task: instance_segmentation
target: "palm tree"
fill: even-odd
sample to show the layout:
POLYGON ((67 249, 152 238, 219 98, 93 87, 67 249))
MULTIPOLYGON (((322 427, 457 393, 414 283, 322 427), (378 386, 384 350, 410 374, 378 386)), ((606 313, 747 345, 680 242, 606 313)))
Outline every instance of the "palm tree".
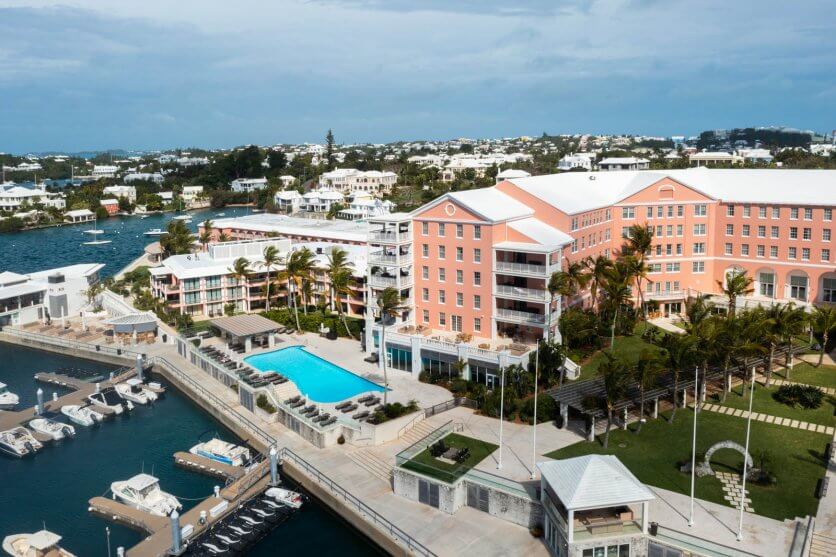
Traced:
POLYGON ((594 258, 588 258, 584 261, 587 271, 585 280, 590 286, 590 293, 592 304, 592 309, 595 310, 597 302, 598 292, 599 287, 607 278, 607 274, 613 265, 611 260, 601 255, 594 258))
POLYGON ((824 307, 816 306, 811 317, 811 325, 813 332, 822 336, 821 348, 819 354, 819 358, 816 367, 822 366, 823 358, 829 339, 830 334, 836 327, 836 312, 833 307, 828 306, 824 307))
POLYGON ((709 301, 707 295, 700 295, 690 299, 686 302, 685 311, 687 321, 685 324, 686 331, 691 332, 699 327, 701 323, 711 317, 714 312, 715 304, 709 301))
POLYGON ((630 303, 632 293, 629 285, 631 280, 630 271, 626 264, 622 261, 618 261, 610 264, 603 277, 604 281, 601 286, 604 292, 605 304, 604 309, 612 313, 611 336, 611 349, 614 342, 615 331, 617 324, 619 310, 630 303))
POLYGON ((207 245, 212 241, 213 223, 209 218, 202 223, 203 231, 200 235, 199 240, 203 247, 205 252, 207 245))
POLYGON ((766 352, 762 344, 764 328, 764 323, 762 319, 757 319, 753 312, 745 312, 741 315, 724 319, 720 324, 720 329, 717 336, 718 344, 723 350, 723 367, 725 378, 723 401, 731 387, 731 373, 735 367, 741 372, 743 381, 743 397, 747 396, 745 386, 748 380, 747 357, 766 352))
POLYGON ((747 275, 746 270, 732 270, 726 274, 725 284, 718 280, 717 283, 721 290, 728 300, 728 317, 733 319, 736 309, 736 301, 738 297, 748 295, 753 292, 752 283, 753 285, 753 279, 747 275))
MULTIPOLYGON (((333 285, 335 277, 343 274, 347 271, 353 268, 353 264, 348 260, 348 251, 339 247, 333 247, 328 255, 326 268, 330 284, 330 307, 333 311, 335 298, 337 294, 333 285)), ((338 301, 337 305, 341 306, 341 303, 338 301)))
MULTIPOLYGON (((792 338, 802 331, 806 318, 806 314, 803 309, 797 307, 791 302, 787 304, 775 304, 760 312, 761 317, 765 328, 763 340, 769 345, 769 356, 765 373, 765 386, 769 388, 773 371, 773 362, 775 351, 780 345, 788 343, 787 357, 789 358, 789 350, 792 346, 792 338)), ((788 362, 785 372, 789 373, 788 362)))
POLYGON ((646 225, 634 224, 629 229, 629 231, 622 247, 622 254, 627 257, 631 257, 635 260, 634 267, 634 277, 636 281, 638 293, 638 298, 643 315, 645 315, 642 284, 642 281, 648 279, 647 274, 649 269, 646 263, 646 256, 650 251, 653 242, 654 230, 652 226, 646 225))
POLYGON ((302 249, 291 252, 286 260, 284 271, 280 275, 287 283, 287 289, 294 312, 295 320, 297 331, 301 331, 301 327, 298 314, 297 292, 300 291, 304 283, 309 281, 313 271, 315 259, 315 255, 308 247, 303 247, 302 249))
POLYGON ((219 243, 226 242, 230 241, 231 239, 229 235, 222 231, 221 231, 218 236, 218 241, 219 243))
POLYGON ((671 333, 665 335, 662 339, 662 347, 664 350, 664 359, 665 365, 673 375, 674 379, 672 400, 673 404, 673 409, 671 414, 669 423, 673 423, 678 403, 678 397, 680 373, 695 363, 696 355, 696 346, 697 340, 694 336, 687 334, 679 334, 671 333))
MULTIPOLYGON (((227 269, 231 275, 231 276, 242 283, 242 289, 246 291, 246 281, 251 273, 251 270, 249 266, 249 262, 245 257, 240 257, 233 262, 233 266, 227 269)), ((244 296, 245 300, 248 297, 244 296)))
POLYGON ((652 388, 656 385, 658 378, 663 370, 663 363, 659 355, 645 348, 640 354, 637 363, 632 369, 634 378, 640 391, 640 413, 638 426, 635 432, 636 434, 640 433, 644 419, 645 397, 646 391, 652 388))
POLYGON ((614 410, 617 403, 625 397, 630 374, 623 360, 615 357, 608 352, 605 360, 599 367, 597 373, 602 378, 605 397, 604 403, 607 413, 607 423, 603 447, 607 448, 614 410))
MULTIPOLYGON (((350 296, 352 292, 351 285, 351 272, 347 269, 332 276, 330 280, 331 288, 334 294, 338 299, 350 296)), ((353 335, 348 325, 342 302, 338 301, 336 307, 339 317, 343 323, 348 335, 353 339, 353 335)))
POLYGON ((547 326, 547 337, 550 341, 553 336, 553 329, 551 325, 552 306, 557 295, 561 295, 561 300, 572 295, 576 292, 576 286, 573 280, 566 272, 560 271, 556 271, 550 277, 547 286, 547 290, 550 296, 550 302, 548 306, 547 317, 548 321, 547 326))
POLYGON ((380 354, 383 363, 384 379, 385 386, 384 395, 384 404, 386 404, 388 391, 388 378, 386 360, 386 355, 385 332, 387 324, 387 320, 395 318, 399 313, 407 309, 398 291, 393 287, 386 287, 378 296, 376 301, 381 321, 381 331, 380 354))
POLYGON ((263 260, 261 264, 267 270, 266 279, 266 311, 270 311, 270 292, 271 270, 276 266, 282 263, 283 259, 278 250, 275 246, 269 244, 263 251, 263 260))

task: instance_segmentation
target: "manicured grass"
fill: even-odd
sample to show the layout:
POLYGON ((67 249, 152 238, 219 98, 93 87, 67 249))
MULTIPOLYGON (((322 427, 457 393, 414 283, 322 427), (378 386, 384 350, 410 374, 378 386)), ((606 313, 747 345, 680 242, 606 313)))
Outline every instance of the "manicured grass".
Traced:
MULTIPOLYGON (((616 337, 614 347, 613 353, 618 356, 622 356, 632 362, 636 362, 643 350, 648 349, 655 352, 660 352, 660 348, 645 341, 638 334, 630 336, 616 337)), ((605 349, 597 352, 590 357, 582 366, 580 380, 587 379, 595 376, 599 367, 606 359, 606 354, 609 350, 609 341, 605 349)))
MULTIPOLYGON (((821 407, 815 409, 795 408, 775 400, 772 395, 779 388, 773 384, 768 390, 758 382, 755 388, 755 395, 753 403, 753 412, 760 413, 829 426, 836 425, 836 417, 834 417, 834 398, 825 394, 821 407)), ((721 395, 713 395, 708 401, 720 405, 747 410, 749 405, 748 390, 751 386, 747 384, 747 398, 742 396, 742 384, 736 387, 726 396, 726 402, 713 398, 721 395)))
MULTIPOLYGON (((812 364, 806 362, 796 363, 790 374, 790 381, 832 388, 836 388, 836 367, 823 365, 817 368, 812 364)), ((783 368, 775 371, 775 376, 785 379, 785 371, 783 368)))
MULTIPOLYGON (((758 514, 781 520, 798 516, 815 515, 818 504, 815 494, 818 481, 825 475, 824 450, 830 438, 825 435, 752 421, 751 427, 750 454, 756 459, 760 450, 768 450, 772 458, 772 471, 778 479, 775 486, 746 485, 752 497, 754 511, 758 514)), ((608 449, 604 450, 599 442, 581 442, 545 455, 557 459, 569 458, 589 454, 614 454, 641 480, 647 484, 688 495, 690 491, 690 475, 679 471, 678 463, 690 461, 693 420, 692 410, 681 409, 677 412, 673 424, 661 419, 648 421, 637 436, 632 430, 612 429, 608 449)), ((705 411, 700 414, 698 422, 697 455, 699 459, 710 446, 720 441, 732 440, 744 445, 746 420, 705 411)), ((725 505, 720 481, 711 475, 696 479, 696 494, 699 498, 725 505)), ((742 456, 734 450, 719 450, 711 460, 714 471, 731 470, 740 472, 742 468, 742 456)))
POLYGON ((462 435, 452 433, 443 438, 445 445, 459 449, 469 448, 470 456, 462 463, 451 464, 442 461, 432 456, 428 448, 423 451, 402 465, 403 468, 410 469, 425 475, 439 479, 447 483, 451 483, 466 473, 498 448, 497 445, 462 435))

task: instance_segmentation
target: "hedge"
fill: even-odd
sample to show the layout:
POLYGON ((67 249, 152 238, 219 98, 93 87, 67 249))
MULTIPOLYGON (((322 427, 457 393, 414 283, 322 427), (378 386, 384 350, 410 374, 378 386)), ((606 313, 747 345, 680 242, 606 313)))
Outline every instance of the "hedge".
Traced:
MULTIPOLYGON (((336 331, 337 335, 343 337, 349 336, 342 319, 338 316, 324 315, 318 310, 309 310, 307 314, 300 308, 298 315, 300 327, 304 331, 318 333, 320 332, 320 325, 324 323, 326 327, 336 331)), ((288 308, 282 308, 260 313, 263 316, 277 322, 287 327, 296 329, 296 321, 293 311, 288 308)), ((364 326, 364 320, 351 317, 346 317, 345 319, 355 339, 359 339, 359 336, 364 326)))

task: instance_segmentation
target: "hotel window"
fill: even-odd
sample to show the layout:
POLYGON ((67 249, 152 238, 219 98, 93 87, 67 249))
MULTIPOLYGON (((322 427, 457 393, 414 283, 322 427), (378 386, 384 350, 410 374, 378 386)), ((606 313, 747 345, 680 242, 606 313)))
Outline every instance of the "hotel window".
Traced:
POLYGON ((793 220, 797 220, 799 216, 799 209, 794 207, 795 208, 791 208, 790 219, 793 220))
POLYGON ((429 223, 427 222, 422 222, 422 235, 427 236, 429 235, 429 223))
POLYGON ((756 253, 757 257, 765 257, 765 246, 763 245, 759 245, 758 244, 756 253))
POLYGON ((662 206, 657 206, 657 218, 662 218, 663 216, 664 207, 662 206))
POLYGON ((456 250, 456 261, 461 262, 463 261, 463 248, 457 245, 456 250))
POLYGON ((780 207, 773 207, 772 210, 772 219, 779 219, 780 217, 780 207))
POLYGON ((456 238, 463 238, 463 225, 461 224, 456 224, 456 238))
POLYGON ((656 250, 656 256, 661 256, 662 252, 662 247, 661 245, 657 245, 655 246, 656 250))
POLYGON ((430 320, 430 315, 429 310, 422 310, 422 314, 423 320, 424 323, 428 323, 430 320))
POLYGON ((440 237, 444 237, 445 235, 445 224, 443 223, 439 223, 438 226, 438 236, 440 237))
POLYGON ((672 255, 672 244, 666 244, 665 254, 668 256, 672 255))
POLYGON ((481 332, 481 318, 474 318, 474 332, 481 332))
POLYGON ((693 234, 696 236, 704 236, 706 233, 706 226, 703 222, 702 224, 694 224, 693 227, 693 234))
POLYGON ((476 263, 480 263, 481 261, 481 249, 479 248, 475 248, 474 251, 474 262, 476 263))
POLYGON ((684 244, 678 243, 676 245, 676 255, 680 256, 683 252, 683 245, 684 244))
POLYGON ((653 218, 653 206, 648 206, 646 209, 646 214, 648 219, 649 219, 653 218))
POLYGON ((667 263, 666 266, 666 272, 670 273, 675 272, 679 272, 681 267, 680 268, 680 263, 676 262, 677 263, 667 263))
POLYGON ((759 290, 759 295, 769 297, 774 297, 774 287, 775 277, 774 273, 762 272, 758 274, 759 290))
POLYGON ((764 206, 759 206, 759 218, 764 219, 767 217, 767 208, 764 206))
POLYGON ((666 230, 666 235, 669 236, 673 236, 673 225, 667 225, 666 230))
POLYGON ((832 219, 832 209, 830 208, 825 208, 823 211, 823 220, 827 221, 831 221, 832 219))
POLYGON ((653 263, 648 266, 648 271, 650 274, 661 273, 661 263, 653 263))
POLYGON ((750 216, 751 211, 751 207, 748 205, 744 205, 743 208, 743 217, 745 218, 749 218, 750 216))
POLYGON ((573 217, 571 221, 571 230, 573 231, 578 229, 578 219, 577 217, 573 217))
POLYGON ((732 224, 727 224, 725 234, 728 236, 733 236, 734 234, 734 225, 732 224))
POLYGON ((667 205, 667 216, 668 218, 672 218, 674 213, 674 209, 673 205, 669 205, 668 207, 667 205))
POLYGON ((422 279, 427 280, 429 280, 429 267, 427 266, 422 266, 422 279))
POLYGON ((788 250, 788 259, 796 259, 797 253, 797 251, 795 247, 789 247, 788 250))
POLYGON ((758 226, 758 237, 760 238, 764 238, 766 235, 766 227, 762 225, 760 226, 758 226))
POLYGON ((456 295, 456 304, 459 308, 463 306, 463 293, 461 292, 457 292, 456 295))
POLYGON ((439 282, 445 282, 446 280, 446 269, 444 268, 439 268, 438 271, 438 278, 439 282))
POLYGON ((625 219, 631 219, 635 218, 635 208, 633 207, 622 207, 622 218, 625 219))
POLYGON ((812 232, 811 228, 806 227, 804 228, 803 229, 802 236, 803 240, 807 240, 807 241, 811 240, 812 232))
POLYGON ((703 261, 696 261, 692 262, 692 272, 695 273, 704 273, 705 269, 705 265, 703 261))
POLYGON ((821 250, 821 260, 824 261, 830 261, 830 249, 826 248, 821 250))
POLYGON ((446 326, 446 315, 444 312, 440 312, 439 315, 439 325, 443 327, 446 326))
POLYGON ((629 238, 630 231, 630 227, 622 227, 622 238, 627 239, 625 238, 629 238))
POLYGON ((577 239, 575 239, 574 241, 573 239, 571 250, 572 253, 576 253, 578 250, 578 246, 577 239))
MULTIPOLYGON (((750 234, 750 226, 751 225, 746 224, 742 225, 742 236, 747 238, 750 234)), ((726 225, 729 226, 731 225, 726 225)))
POLYGON ((481 225, 474 225, 474 239, 481 239, 481 225))
POLYGON ((693 251, 692 249, 693 254, 704 254, 705 252, 705 243, 701 242, 697 242, 693 244, 693 251))
POLYGON ((446 256, 446 246, 442 245, 441 245, 439 246, 438 247, 438 258, 443 260, 446 256))
POLYGON ((750 255, 749 254, 749 245, 747 244, 742 244, 741 247, 741 255, 746 256, 750 255))
POLYGON ((422 244, 422 254, 423 258, 428 258, 429 256, 429 245, 427 244, 422 244))
POLYGON ((822 240, 826 242, 832 241, 831 240, 831 229, 823 229, 822 232, 822 240))
POLYGON ((805 208, 804 211, 804 219, 807 220, 812 220, 813 216, 813 212, 812 208, 805 208))
POLYGON ((474 295, 474 309, 481 309, 481 295, 474 295))
POLYGON ((474 273, 474 285, 478 285, 477 286, 481 285, 481 272, 477 271, 475 272, 474 273))
POLYGON ((698 205, 694 205, 694 215, 697 216, 706 216, 707 212, 707 206, 703 204, 696 204, 698 205))
POLYGON ((656 227, 655 236, 660 237, 664 236, 663 235, 663 226, 661 225, 659 225, 656 227))
POLYGON ((676 235, 679 237, 683 236, 683 231, 684 229, 682 224, 676 226, 676 235))
POLYGON ((463 284, 463 271, 457 268, 456 273, 456 283, 459 284, 463 284))
POLYGON ((678 205, 677 208, 677 216, 679 217, 683 217, 684 215, 684 206, 682 205, 678 205))
POLYGON ((728 205, 727 208, 727 216, 734 216, 735 213, 735 209, 733 205, 728 205))
POLYGON ((790 297, 802 301, 806 301, 807 297, 807 289, 808 281, 806 276, 799 276, 795 275, 790 277, 790 297))
POLYGON ((606 216, 605 217, 607 221, 611 220, 611 210, 608 208, 605 213, 606 216))
POLYGON ((680 282, 678 281, 674 281, 673 283, 673 287, 674 291, 678 292, 680 289, 680 282))
POLYGON ((606 228, 604 232, 604 241, 609 241, 611 238, 611 233, 609 228, 606 228))
POLYGON ((772 226, 771 229, 771 238, 775 238, 775 239, 779 238, 779 227, 777 226, 772 226))
POLYGON ((797 239, 798 237, 798 228, 796 227, 790 227, 789 238, 792 239, 797 239))
POLYGON ((773 258, 777 258, 778 256, 778 246, 770 246, 770 257, 773 258))
POLYGON ((446 302, 446 294, 445 290, 441 289, 443 290, 439 290, 438 295, 438 303, 443 304, 447 303, 446 302))
POLYGON ((802 260, 808 261, 810 258, 810 248, 802 248, 802 260))
POLYGON ((731 243, 725 243, 725 247, 724 254, 727 255, 732 255, 733 253, 733 244, 731 243))
POLYGON ((427 288, 422 288, 422 300, 426 302, 429 302, 429 289, 427 288))
POLYGON ((826 302, 836 302, 836 279, 832 278, 823 278, 822 281, 822 300, 826 302))

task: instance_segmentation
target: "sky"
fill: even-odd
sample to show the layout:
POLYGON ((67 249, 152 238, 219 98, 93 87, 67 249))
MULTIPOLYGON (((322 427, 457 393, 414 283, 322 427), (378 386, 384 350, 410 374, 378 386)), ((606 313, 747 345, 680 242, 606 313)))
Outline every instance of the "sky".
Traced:
POLYGON ((836 128, 836 15, 832 0, 687 0, 273 0, 110 0, 0 1, 0 152, 22 153, 55 150, 221 148, 244 144, 321 142, 330 127, 340 143, 577 133, 628 133, 669 136, 737 126, 784 125, 824 132, 836 128))

